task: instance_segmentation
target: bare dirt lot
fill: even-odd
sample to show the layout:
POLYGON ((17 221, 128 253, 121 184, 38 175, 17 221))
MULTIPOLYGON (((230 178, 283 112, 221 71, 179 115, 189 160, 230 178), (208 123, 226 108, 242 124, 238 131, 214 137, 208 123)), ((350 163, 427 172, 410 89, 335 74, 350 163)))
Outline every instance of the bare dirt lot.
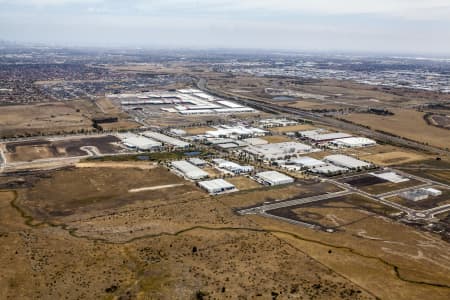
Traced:
POLYGON ((424 183, 423 182, 413 179, 404 182, 398 183, 394 183, 381 179, 369 174, 362 174, 364 175, 349 177, 351 178, 345 178, 340 181, 348 183, 356 187, 365 192, 375 195, 402 189, 410 187, 417 186, 424 183))
POLYGON ((317 128, 313 126, 308 124, 300 124, 302 125, 289 126, 281 127, 269 128, 269 131, 277 133, 293 132, 307 130, 311 130, 317 128))
POLYGON ((247 177, 243 176, 239 176, 237 177, 229 178, 225 179, 232 184, 236 186, 236 188, 242 191, 243 190, 250 190, 259 188, 263 187, 260 184, 253 180, 247 177))
POLYGON ((91 119, 92 113, 96 111, 93 104, 86 101, 73 101, 69 102, 60 102, 21 106, 5 106, 0 109, 0 136, 6 137, 30 134, 45 133, 67 132, 93 129, 91 119))
POLYGON ((437 147, 446 148, 450 145, 450 135, 448 130, 428 125, 423 117, 424 113, 413 110, 403 109, 396 109, 392 111, 396 114, 392 116, 381 116, 370 114, 353 114, 344 116, 345 119, 363 125, 369 126, 373 129, 380 130, 421 142, 425 142, 437 147))
POLYGON ((14 162, 31 161, 41 159, 64 157, 86 156, 88 153, 79 148, 86 146, 94 146, 103 154, 114 154, 124 150, 115 144, 119 142, 119 139, 113 136, 101 136, 103 137, 81 138, 76 138, 60 140, 35 140, 23 142, 13 142, 5 145, 5 155, 8 162, 14 162))

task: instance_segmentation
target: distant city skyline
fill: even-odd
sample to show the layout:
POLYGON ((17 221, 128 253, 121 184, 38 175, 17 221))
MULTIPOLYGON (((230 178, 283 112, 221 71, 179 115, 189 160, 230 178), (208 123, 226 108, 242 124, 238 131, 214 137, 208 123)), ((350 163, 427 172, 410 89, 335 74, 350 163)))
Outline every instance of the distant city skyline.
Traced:
POLYGON ((0 40, 74 46, 177 48, 201 49, 210 48, 287 50, 300 51, 327 51, 420 54, 438 55, 450 57, 450 0, 380 0, 376 1, 360 0, 280 0, 276 1, 258 0, 198 0, 194 1, 180 0, 126 1, 110 0, 0 0, 0 40))

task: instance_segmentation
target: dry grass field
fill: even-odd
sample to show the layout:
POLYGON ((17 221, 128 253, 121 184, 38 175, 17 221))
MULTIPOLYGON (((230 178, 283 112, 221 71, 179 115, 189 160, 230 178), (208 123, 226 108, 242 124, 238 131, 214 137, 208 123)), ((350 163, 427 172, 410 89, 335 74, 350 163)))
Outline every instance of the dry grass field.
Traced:
POLYGON ((276 133, 294 132, 299 131, 317 129, 314 126, 306 124, 299 124, 301 125, 289 126, 281 127, 269 128, 269 131, 276 133))
POLYGON ((448 148, 450 144, 450 135, 448 130, 428 125, 423 118, 424 113, 405 109, 396 109, 392 111, 396 114, 393 116, 382 116, 367 114, 353 114, 345 116, 344 118, 353 122, 367 126, 369 126, 373 129, 380 130, 411 139, 416 141, 428 143, 434 146, 444 148, 448 148))
POLYGON ((96 110, 92 104, 86 101, 72 101, 70 102, 62 102, 20 106, 5 106, 0 109, 0 136, 14 136, 28 134, 67 132, 92 129, 92 123, 90 118, 96 110))
POLYGON ((44 139, 21 142, 11 142, 4 145, 4 154, 8 162, 21 162, 32 161, 41 159, 56 158, 71 157, 84 156, 88 154, 84 151, 80 147, 87 146, 93 146, 97 148, 100 153, 107 154, 117 153, 124 150, 116 144, 120 141, 115 136, 101 136, 99 137, 92 137, 78 138, 74 137, 69 139, 57 140, 48 140, 44 139))
POLYGON ((264 140, 265 140, 270 143, 277 143, 288 142, 293 141, 293 140, 286 136, 278 135, 274 135, 270 136, 265 136, 260 138, 264 140))
POLYGON ((185 130, 189 135, 193 135, 204 134, 208 131, 214 131, 215 129, 216 128, 208 127, 193 127, 189 128, 185 128, 182 130, 185 130))
POLYGON ((427 158, 425 155, 413 152, 401 151, 394 151, 392 152, 380 153, 362 156, 361 155, 361 159, 365 160, 378 165, 385 166, 406 163, 423 160, 427 158))
MULTIPOLYGON (((352 219, 343 215, 345 229, 334 234, 322 233, 266 218, 240 216, 234 213, 234 208, 263 202, 337 190, 334 185, 305 183, 273 188, 265 188, 212 197, 164 169, 109 168, 100 167, 55 171, 44 176, 30 175, 33 186, 28 190, 19 190, 17 200, 15 192, 0 192, 1 218, 2 229, 0 235, 0 263, 2 270, 0 277, 0 298, 43 299, 198 299, 203 295, 207 299, 274 299, 419 299, 447 299, 450 290, 437 284, 448 285, 449 279, 446 244, 434 237, 377 216, 372 216, 365 219, 352 219), (129 194, 127 189, 161 185, 168 183, 185 183, 181 187, 161 193, 157 191, 129 194), (423 252, 417 257, 417 249, 423 252)), ((339 219, 340 209, 335 213, 339 219)))
POLYGON ((237 177, 229 178, 225 179, 232 184, 236 186, 236 188, 240 190, 241 191, 246 190, 250 190, 257 189, 262 187, 260 184, 253 180, 247 177, 243 176, 239 176, 237 177))

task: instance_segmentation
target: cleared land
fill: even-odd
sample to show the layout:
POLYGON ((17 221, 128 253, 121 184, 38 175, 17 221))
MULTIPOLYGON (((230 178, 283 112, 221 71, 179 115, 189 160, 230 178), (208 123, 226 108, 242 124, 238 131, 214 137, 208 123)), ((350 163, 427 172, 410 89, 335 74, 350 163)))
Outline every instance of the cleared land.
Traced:
POLYGON ((381 116, 370 114, 353 114, 344 116, 345 119, 362 125, 369 126, 373 129, 383 131, 417 141, 421 142, 425 142, 437 147, 448 148, 450 144, 450 134, 447 130, 428 125, 423 117, 424 113, 413 110, 403 109, 396 109, 392 111, 396 114, 392 116, 381 116))
POLYGON ((307 124, 300 124, 302 125, 289 126, 281 127, 269 128, 268 130, 272 132, 281 133, 289 132, 293 132, 305 130, 311 130, 316 128, 315 126, 307 124))
POLYGON ((69 157, 84 156, 88 154, 87 152, 82 150, 81 147, 88 146, 96 147, 101 154, 109 154, 118 153, 124 150, 117 145, 119 139, 113 136, 101 136, 103 137, 81 138, 76 138, 60 140, 36 140, 21 142, 13 142, 5 145, 5 155, 8 162, 14 162, 31 161, 41 159, 65 157, 69 157))
POLYGON ((20 106, 3 106, 0 110, 0 135, 5 137, 44 133, 72 132, 77 132, 83 130, 93 130, 91 117, 96 110, 95 105, 86 101, 73 101, 64 103, 62 102, 20 106))
POLYGON ((236 186, 236 188, 242 191, 243 190, 250 190, 259 188, 263 187, 260 184, 253 180, 247 177, 243 176, 239 176, 237 177, 229 178, 225 179, 232 184, 236 186))
POLYGON ((289 138, 286 136, 278 135, 275 135, 271 136, 266 136, 261 138, 271 143, 279 143, 292 141, 293 140, 289 138))
POLYGON ((394 183, 381 179, 369 174, 363 174, 365 175, 351 177, 342 179, 341 181, 349 184, 359 188, 360 190, 364 191, 373 195, 394 191, 423 184, 424 183, 414 179, 400 183, 394 183))

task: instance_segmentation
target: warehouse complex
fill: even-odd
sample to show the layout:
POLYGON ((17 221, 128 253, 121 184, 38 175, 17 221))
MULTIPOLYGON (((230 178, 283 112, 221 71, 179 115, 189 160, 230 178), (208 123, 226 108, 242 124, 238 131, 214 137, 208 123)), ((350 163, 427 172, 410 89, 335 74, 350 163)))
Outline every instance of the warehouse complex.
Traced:
POLYGON ((156 140, 160 142, 164 145, 169 145, 177 149, 182 149, 189 148, 191 145, 188 143, 172 137, 156 132, 148 131, 146 131, 142 133, 143 136, 156 140))
POLYGON ((213 159, 213 161, 217 166, 218 168, 226 170, 233 173, 234 174, 240 174, 253 172, 254 168, 253 166, 243 166, 234 162, 222 159, 213 159))
POLYGON ((283 143, 278 143, 263 145, 251 146, 244 148, 244 151, 257 157, 269 161, 274 160, 283 159, 301 154, 310 153, 310 152, 319 151, 308 145, 296 142, 285 142, 283 143))
POLYGON ((126 147, 140 151, 148 151, 157 150, 162 147, 162 143, 159 142, 152 139, 137 135, 130 133, 126 133, 128 134, 123 134, 119 135, 119 137, 122 141, 122 142, 126 147))
POLYGON ((162 106, 160 109, 165 112, 172 113, 177 113, 188 116, 190 115, 213 114, 244 113, 254 113, 256 110, 231 101, 221 99, 196 89, 179 89, 181 90, 166 92, 149 92, 130 94, 118 94, 108 95, 106 97, 118 99, 123 107, 130 110, 149 105, 155 105, 162 106))

